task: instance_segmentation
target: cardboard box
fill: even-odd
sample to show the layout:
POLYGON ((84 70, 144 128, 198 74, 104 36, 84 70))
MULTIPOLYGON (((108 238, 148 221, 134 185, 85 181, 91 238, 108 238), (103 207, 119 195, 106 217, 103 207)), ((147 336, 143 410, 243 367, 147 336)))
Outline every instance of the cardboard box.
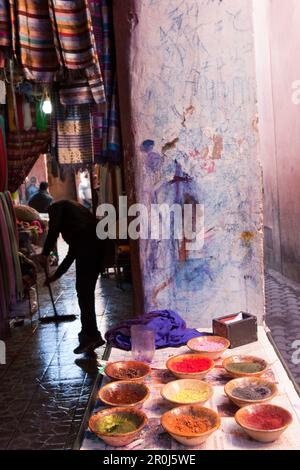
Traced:
POLYGON ((225 337, 229 340, 231 344, 230 349, 231 349, 247 344, 257 341, 257 317, 248 313, 242 312, 238 312, 237 314, 233 314, 218 318, 213 320, 213 334, 219 336, 225 337), (232 319, 234 316, 242 314, 242 320, 231 323, 226 323, 226 320, 232 319))

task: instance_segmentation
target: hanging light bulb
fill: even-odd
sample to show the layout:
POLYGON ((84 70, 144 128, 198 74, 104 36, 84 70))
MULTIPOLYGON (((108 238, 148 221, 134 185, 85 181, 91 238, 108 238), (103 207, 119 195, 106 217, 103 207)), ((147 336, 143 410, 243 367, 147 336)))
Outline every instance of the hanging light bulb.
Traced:
POLYGON ((51 114, 52 112, 52 105, 51 101, 47 92, 46 92, 44 96, 44 98, 42 104, 42 111, 46 114, 51 114))

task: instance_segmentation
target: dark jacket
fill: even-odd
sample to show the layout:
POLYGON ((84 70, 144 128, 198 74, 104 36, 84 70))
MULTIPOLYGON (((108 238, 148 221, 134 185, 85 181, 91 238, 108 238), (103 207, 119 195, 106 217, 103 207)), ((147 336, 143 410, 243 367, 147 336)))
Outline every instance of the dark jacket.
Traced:
POLYGON ((28 205, 36 210, 40 213, 47 213, 50 206, 53 202, 53 198, 48 192, 48 191, 39 190, 38 192, 33 195, 30 199, 28 203, 28 205))
POLYGON ((69 268, 75 259, 84 256, 87 260, 91 257, 96 258, 100 251, 100 240, 97 238, 96 231, 97 220, 91 212, 78 203, 71 201, 64 200, 52 204, 49 208, 48 212, 50 218, 48 235, 44 245, 43 254, 48 256, 53 249, 56 243, 60 233, 69 246, 69 250, 67 255, 55 273, 56 277, 62 276, 69 268))

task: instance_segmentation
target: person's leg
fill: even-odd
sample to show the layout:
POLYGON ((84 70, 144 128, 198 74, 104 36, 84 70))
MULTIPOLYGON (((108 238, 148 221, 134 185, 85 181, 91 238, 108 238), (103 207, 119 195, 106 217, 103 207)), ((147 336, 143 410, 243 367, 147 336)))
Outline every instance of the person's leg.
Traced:
MULTIPOLYGON (((86 259, 82 260, 76 260, 76 288, 78 297, 78 301, 81 313, 81 319, 82 329, 79 335, 79 341, 81 346, 85 347, 94 344, 103 343, 100 333, 97 326, 95 307, 95 288, 99 273, 97 269, 93 268, 93 263, 88 264, 86 259)), ((78 352, 82 352, 80 347, 78 352)))

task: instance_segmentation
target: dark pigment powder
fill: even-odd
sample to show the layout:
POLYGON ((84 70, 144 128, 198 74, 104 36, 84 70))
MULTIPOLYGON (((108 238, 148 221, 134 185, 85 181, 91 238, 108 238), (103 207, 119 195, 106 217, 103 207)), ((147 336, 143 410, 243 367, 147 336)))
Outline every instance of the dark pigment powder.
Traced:
POLYGON ((117 378, 124 379, 124 378, 129 379, 139 378, 142 374, 140 371, 134 368, 130 368, 126 369, 119 369, 117 373, 115 375, 117 378))
POLYGON ((237 387, 232 390, 232 394, 233 396, 241 399, 250 400, 260 400, 269 397, 272 393, 271 389, 266 386, 252 385, 248 385, 250 386, 241 387, 237 387))

